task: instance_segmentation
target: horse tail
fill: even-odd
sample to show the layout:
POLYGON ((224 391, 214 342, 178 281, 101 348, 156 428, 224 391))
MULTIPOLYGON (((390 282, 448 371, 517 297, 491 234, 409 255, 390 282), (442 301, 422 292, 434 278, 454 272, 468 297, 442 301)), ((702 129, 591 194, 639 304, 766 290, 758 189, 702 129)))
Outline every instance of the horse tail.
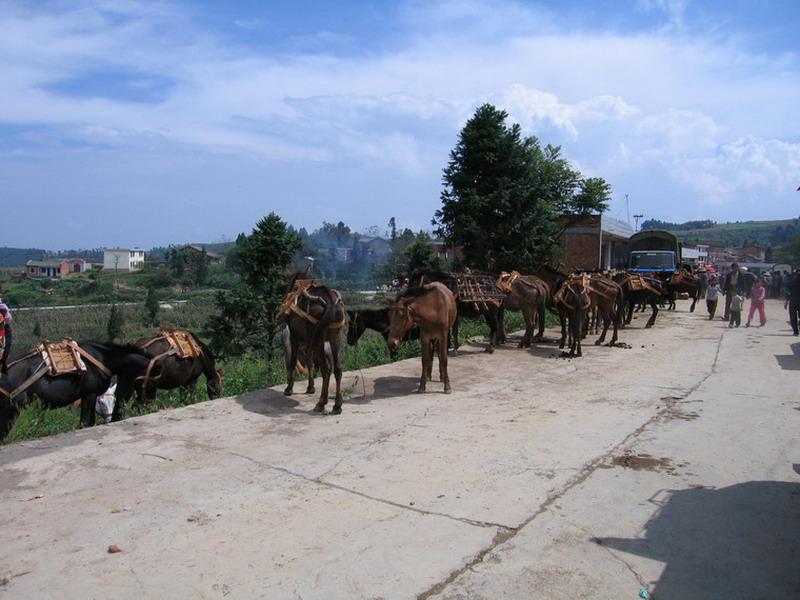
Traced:
MULTIPOLYGON (((324 336, 332 323, 336 312, 336 308, 341 302, 341 297, 334 293, 329 293, 325 304, 323 313, 312 331, 310 352, 321 343, 324 343, 324 336)), ((323 354, 324 356, 324 347, 323 354)))

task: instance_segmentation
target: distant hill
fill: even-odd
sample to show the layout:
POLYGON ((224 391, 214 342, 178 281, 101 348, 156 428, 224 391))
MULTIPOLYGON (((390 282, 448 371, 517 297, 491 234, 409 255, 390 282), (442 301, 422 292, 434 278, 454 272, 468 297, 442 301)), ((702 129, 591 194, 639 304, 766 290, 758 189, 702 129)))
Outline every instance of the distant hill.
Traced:
POLYGON ((22 248, 0 247, 0 268, 23 267, 28 260, 45 260, 75 257, 80 257, 90 261, 102 261, 103 257, 103 249, 85 249, 57 251, 48 251, 43 249, 31 248, 24 249, 22 248))
POLYGON ((747 245, 757 245, 765 248, 779 246, 800 235, 800 219, 787 219, 768 221, 751 221, 728 223, 716 223, 712 221, 698 221, 681 224, 656 221, 645 221, 642 225, 642 229, 666 229, 673 232, 681 240, 688 243, 696 243, 727 247, 741 247, 747 245))

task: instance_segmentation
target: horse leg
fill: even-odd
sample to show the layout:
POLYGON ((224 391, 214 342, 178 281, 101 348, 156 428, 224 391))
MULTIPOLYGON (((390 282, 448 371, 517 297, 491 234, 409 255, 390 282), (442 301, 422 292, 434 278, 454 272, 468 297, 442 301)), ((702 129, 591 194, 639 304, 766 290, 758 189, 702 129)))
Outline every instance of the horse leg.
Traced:
POLYGON ((538 315, 538 333, 533 341, 540 342, 544 339, 545 326, 546 314, 546 304, 542 295, 539 302, 537 311, 538 315))
POLYGON ((121 420, 125 404, 129 401, 133 393, 133 383, 130 379, 124 378, 118 378, 118 382, 115 391, 115 398, 114 407, 112 413, 112 423, 121 420))
POLYGON ((340 350, 339 341, 338 338, 335 342, 331 342, 332 364, 336 387, 336 390, 334 406, 331 412, 333 414, 341 414, 342 410, 342 405, 343 399, 341 391, 342 372, 341 361, 341 355, 340 350))
POLYGON ((4 400, 0 402, 0 440, 4 440, 12 428, 19 414, 20 410, 18 405, 9 401, 4 400))
POLYGON ((656 300, 651 300, 650 304, 652 309, 652 314, 645 326, 645 328, 651 328, 655 323, 658 312, 658 308, 656 300))
POLYGON ((491 309, 488 309, 484 314, 484 318, 489 328, 489 342, 485 350, 486 353, 493 353, 496 342, 497 330, 497 325, 496 312, 492 313, 491 309))
POLYGON ((632 321, 633 314, 634 308, 634 304, 633 300, 629 300, 628 303, 627 309, 627 314, 625 322, 629 325, 632 321))
POLYGON ((299 349, 297 340, 292 340, 295 342, 291 344, 291 350, 290 357, 287 363, 287 385, 284 391, 284 396, 289 396, 293 394, 294 381, 298 360, 298 355, 299 349))
POLYGON ((563 308, 559 306, 558 310, 561 329, 561 338, 559 344, 559 349, 564 349, 566 344, 567 336, 567 320, 565 312, 563 308))
POLYGON ((525 332, 523 337, 518 346, 519 348, 530 347, 533 334, 534 323, 533 322, 533 317, 531 314, 530 307, 525 304, 520 303, 525 325, 525 332))
POLYGON ((611 315, 611 322, 613 329, 612 334, 612 338, 609 343, 609 347, 614 347, 618 340, 619 317, 616 311, 613 311, 611 315))
POLYGON ((458 353, 459 343, 459 318, 457 317, 453 325, 452 330, 452 335, 453 349, 454 353, 458 353))
POLYGON ((314 408, 314 412, 324 412, 324 408, 328 401, 331 370, 331 368, 324 354, 324 340, 323 342, 323 354, 320 358, 320 367, 322 380, 321 393, 318 402, 314 408))
POLYGON ((690 307, 690 313, 694 313, 696 305, 699 295, 699 288, 694 291, 693 299, 692 303, 690 307))
POLYGON ((81 398, 80 427, 91 427, 95 425, 96 407, 97 394, 93 393, 86 393, 81 398))
POLYGON ((595 345, 600 345, 604 342, 611 319, 608 313, 609 311, 603 309, 601 313, 603 324, 603 328, 601 336, 595 341, 595 345))
POLYGON ((426 385, 428 373, 432 368, 432 340, 425 334, 421 334, 421 348, 422 372, 418 389, 418 393, 424 393, 426 390, 426 385))
MULTIPOLYGON (((439 362, 440 378, 444 385, 444 393, 449 395, 452 391, 447 368, 448 364, 448 359, 447 352, 442 350, 443 347, 446 348, 446 343, 442 343, 443 341, 439 343, 439 349, 438 358, 439 362)), ((445 328, 444 335, 444 339, 446 339, 447 332, 445 328)), ((431 360, 432 362, 432 355, 431 360)))
POLYGON ((497 341, 498 345, 505 344, 506 342, 506 334, 504 318, 505 309, 501 307, 498 310, 498 326, 497 341))
MULTIPOLYGON (((308 371, 308 385, 305 393, 311 395, 315 394, 315 362, 316 356, 314 350, 311 346, 311 342, 309 340, 306 350, 306 359, 308 363, 307 367, 308 371)), ((322 359, 324 363, 324 343, 323 348, 322 359)))

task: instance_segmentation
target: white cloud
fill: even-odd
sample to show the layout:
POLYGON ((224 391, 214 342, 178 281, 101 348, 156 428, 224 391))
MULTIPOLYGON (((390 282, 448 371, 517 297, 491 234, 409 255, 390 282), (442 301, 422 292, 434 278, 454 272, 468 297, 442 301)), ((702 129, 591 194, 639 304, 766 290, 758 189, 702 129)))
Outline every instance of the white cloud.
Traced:
MULTIPOLYGON (((780 139, 800 135, 796 106, 800 105, 800 71, 797 56, 756 54, 732 39, 675 35, 666 30, 627 33, 579 31, 558 25, 557 15, 521 4, 466 0, 410 4, 400 11, 408 30, 404 39, 378 52, 336 53, 352 40, 332 31, 296 37, 290 53, 232 44, 195 24, 176 5, 155 3, 81 2, 56 9, 14 4, 0 16, 0 73, 5 91, 0 97, 0 124, 36 131, 6 137, 0 148, 5 156, 46 156, 51 160, 96 147, 168 157, 178 153, 241 156, 246 169, 235 176, 260 182, 263 170, 285 171, 287 163, 319 173, 320 164, 373 176, 371 195, 380 185, 403 186, 429 198, 414 205, 428 214, 396 215, 423 223, 436 207, 442 166, 461 126, 479 104, 488 100, 505 109, 529 132, 564 147, 566 155, 589 174, 607 176, 620 194, 632 190, 640 199, 675 186, 693 209, 711 199, 735 212, 737 201, 758 196, 777 207, 789 207, 795 197, 783 191, 798 171, 796 146, 780 139), (53 92, 51 84, 102 70, 134 74, 142 80, 168 81, 163 97, 149 103, 53 92), (397 178, 388 184, 385 173, 397 178)), ((663 11, 678 24, 686 15, 686 3, 651 0, 639 4, 642 9, 663 11)), ((344 203, 366 191, 335 191, 344 203)), ((243 16, 235 25, 242 28, 262 27, 243 16)), ((365 213, 364 225, 383 220, 365 213)))

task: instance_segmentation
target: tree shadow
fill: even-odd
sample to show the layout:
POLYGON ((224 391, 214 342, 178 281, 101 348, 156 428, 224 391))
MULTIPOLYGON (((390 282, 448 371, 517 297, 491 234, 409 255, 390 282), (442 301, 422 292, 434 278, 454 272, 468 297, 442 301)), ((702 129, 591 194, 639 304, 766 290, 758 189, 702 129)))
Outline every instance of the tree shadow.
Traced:
POLYGON ((773 481, 753 481, 722 488, 697 488, 659 492, 651 501, 661 508, 646 524, 644 538, 594 538, 595 542, 606 547, 667 563, 652 593, 653 598, 764 598, 797 597, 800 589, 800 483, 773 481), (658 498, 662 493, 667 496, 663 501, 658 498))
POLYGON ((800 370, 800 342, 797 342, 790 345, 792 354, 788 355, 775 355, 776 360, 781 368, 787 370, 800 370))

